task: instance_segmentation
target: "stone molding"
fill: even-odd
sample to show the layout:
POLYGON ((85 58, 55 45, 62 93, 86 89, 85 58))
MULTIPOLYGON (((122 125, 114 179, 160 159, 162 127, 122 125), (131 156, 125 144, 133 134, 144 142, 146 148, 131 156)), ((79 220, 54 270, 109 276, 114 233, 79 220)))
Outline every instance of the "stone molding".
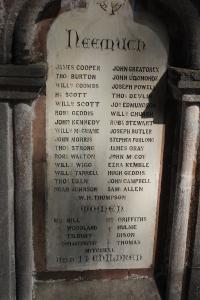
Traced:
POLYGON ((197 95, 200 95, 200 70, 196 70, 186 69, 181 68, 169 67, 168 70, 168 80, 170 91, 171 92, 174 99, 182 102, 199 103, 200 103, 200 97, 197 95))
POLYGON ((32 101, 37 98, 38 94, 39 93, 45 90, 46 78, 47 69, 46 64, 42 64, 22 65, 0 65, 0 101, 7 101, 15 103, 16 102, 23 102, 32 101))

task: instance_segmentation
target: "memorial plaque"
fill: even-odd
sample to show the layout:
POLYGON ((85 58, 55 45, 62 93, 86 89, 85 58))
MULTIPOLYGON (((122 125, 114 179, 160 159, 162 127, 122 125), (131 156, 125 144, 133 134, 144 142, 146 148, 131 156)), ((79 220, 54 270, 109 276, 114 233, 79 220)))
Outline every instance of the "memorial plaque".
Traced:
POLYGON ((46 230, 47 269, 52 270, 132 269, 150 268, 153 263, 158 208, 164 125, 163 120, 165 85, 162 78, 166 70, 167 62, 167 40, 158 23, 151 23, 147 17, 138 24, 128 1, 89 1, 88 8, 77 8, 62 14, 54 21, 48 36, 47 46, 48 54, 47 106, 46 114, 47 154, 46 230))

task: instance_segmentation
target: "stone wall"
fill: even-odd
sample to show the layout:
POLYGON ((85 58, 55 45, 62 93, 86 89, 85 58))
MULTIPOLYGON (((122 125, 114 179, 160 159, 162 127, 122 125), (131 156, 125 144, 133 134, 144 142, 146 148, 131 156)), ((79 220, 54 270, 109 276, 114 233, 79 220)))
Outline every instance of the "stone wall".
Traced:
MULTIPOLYGON (((147 279, 143 279, 144 274, 112 274, 116 280, 110 281, 110 276, 96 272, 85 274, 48 273, 45 268, 43 236, 43 215, 40 211, 44 211, 43 192, 40 188, 40 182, 36 184, 37 166, 44 162, 44 149, 36 153, 35 139, 41 140, 43 136, 38 133, 45 128, 39 127, 35 120, 39 120, 44 115, 38 116, 44 109, 44 101, 46 74, 46 35, 53 21, 60 11, 69 10, 76 6, 85 6, 85 1, 34 0, 30 1, 22 0, 0 0, 0 39, 2 43, 0 50, 0 165, 1 169, 0 188, 1 227, 0 234, 0 268, 0 281, 1 299, 9 300, 17 298, 21 300, 40 299, 62 296, 67 291, 69 297, 73 299, 82 299, 92 297, 99 291, 96 297, 111 299, 123 298, 127 299, 146 298, 150 291, 155 290, 155 284, 150 273, 147 279), (145 286, 146 292, 142 295, 141 286, 145 286), (83 282, 76 283, 72 279, 77 280, 81 278, 83 282), (141 279, 131 280, 134 276, 141 279), (131 279, 126 281, 122 280, 127 277, 131 279), (75 293, 78 285, 79 294, 75 293), (122 291, 116 294, 116 289, 122 291), (92 294, 88 294, 89 288, 92 294), (37 186, 37 191, 33 190, 37 186), (117 280, 118 275, 121 280, 117 280)), ((189 299, 199 299, 199 257, 198 253, 199 237, 199 216, 197 212, 199 205, 199 179, 197 174, 199 169, 199 110, 200 78, 199 74, 200 64, 200 19, 199 15, 200 5, 197 0, 165 0, 143 1, 138 0, 133 3, 140 9, 144 9, 159 17, 166 26, 170 39, 170 59, 169 64, 175 68, 169 68, 169 84, 168 103, 166 123, 166 142, 164 172, 167 176, 163 179, 161 195, 162 200, 161 204, 155 274, 163 299, 178 300, 185 297, 189 299)))

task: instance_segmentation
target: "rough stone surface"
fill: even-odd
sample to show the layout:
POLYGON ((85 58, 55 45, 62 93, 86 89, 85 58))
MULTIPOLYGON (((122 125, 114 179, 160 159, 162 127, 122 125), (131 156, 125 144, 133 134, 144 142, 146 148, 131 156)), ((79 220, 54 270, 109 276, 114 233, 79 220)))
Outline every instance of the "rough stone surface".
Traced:
POLYGON ((191 102, 197 102, 194 96, 200 94, 200 70, 194 70, 169 67, 168 72, 169 84, 174 97, 174 99, 182 101, 191 102), (191 96, 190 100, 186 99, 186 101, 183 96, 186 94, 188 95, 192 95, 191 96))
POLYGON ((155 1, 150 1, 148 2, 158 3, 164 7, 163 16, 166 21, 171 37, 172 43, 171 43, 173 54, 176 60, 174 62, 177 67, 177 63, 181 67, 191 68, 195 69, 199 69, 200 65, 200 49, 199 36, 200 30, 199 21, 200 23, 199 13, 200 3, 195 0, 159 0, 155 1))
MULTIPOLYGON (((17 250, 18 264, 17 269, 19 277, 18 289, 19 293, 19 299, 30 299, 31 295, 31 269, 32 265, 31 228, 31 175, 31 161, 30 157, 31 153, 30 130, 30 111, 22 106, 16 109, 16 132, 21 132, 16 138, 17 143, 16 154, 17 161, 16 170, 16 184, 17 188, 16 195, 17 202, 16 208, 17 216, 17 250), (19 119, 25 116, 27 123, 22 127, 23 120, 19 119), (23 165, 22 157, 28 163, 23 165), (29 132, 28 138, 23 132, 29 132), (23 170, 24 165, 26 171, 23 170)), ((19 57, 20 61, 32 60, 31 56, 32 52, 30 41, 33 40, 31 34, 34 30, 34 23, 37 18, 32 16, 32 9, 35 11, 34 16, 38 16, 42 9, 37 9, 39 1, 31 0, 31 8, 28 17, 25 10, 21 14, 20 20, 16 26, 16 20, 22 7, 25 3, 30 4, 30 1, 20 0, 13 1, 9 0, 0 0, 0 38, 2 45, 0 52, 0 60, 2 63, 11 61, 12 55, 12 45, 15 49, 15 46, 12 39, 14 35, 17 40, 18 49, 14 50, 21 56, 22 43, 21 37, 25 36, 25 43, 23 46, 23 58, 19 57), (25 35, 23 32, 25 28, 28 28, 25 35), (30 20, 28 27, 25 21, 30 20)), ((179 66, 187 66, 191 68, 199 68, 200 64, 199 13, 200 2, 196 0, 191 1, 187 0, 160 0, 156 1, 151 1, 163 4, 164 8, 169 7, 169 11, 175 11, 175 18, 180 22, 179 26, 185 30, 185 34, 180 36, 185 48, 181 49, 182 45, 176 48, 177 58, 180 56, 179 66)), ((5 119, 8 114, 8 107, 1 104, 0 111, 0 140, 1 138, 0 150, 3 154, 0 158, 1 175, 0 184, 1 188, 0 199, 0 208, 3 213, 1 218, 0 241, 4 241, 0 251, 4 251, 6 249, 12 249, 12 223, 10 229, 6 220, 12 220, 12 185, 11 181, 6 187, 7 176, 4 176, 8 170, 6 162, 7 158, 4 147, 3 141, 7 141, 8 134, 8 130, 3 131, 7 136, 1 136, 2 132, 5 128, 5 119), (10 233, 10 240, 6 243, 5 235, 10 233), (6 208, 6 205, 11 205, 11 209, 6 208), (8 218, 6 211, 11 214, 8 218), (5 198, 8 202, 4 201, 5 198)), ((4 293, 8 291, 7 283, 11 284, 10 288, 11 294, 13 290, 13 269, 12 265, 13 261, 8 252, 4 259, 0 259, 2 264, 0 268, 0 296, 6 294, 6 300, 11 296, 4 293), (8 267, 11 272, 5 273, 3 270, 8 267), (2 277, 4 273, 8 280, 2 277)), ((39 286, 45 286, 39 299, 55 299, 54 287, 58 287, 58 291, 65 291, 64 283, 45 283, 38 283, 36 290, 39 294, 39 286)), ((172 37, 175 41, 178 35, 177 32, 177 23, 171 20, 172 14, 165 13, 165 15, 172 27, 172 37)), ((190 91, 199 89, 196 82, 190 85, 190 91)), ((125 294, 125 299, 129 299, 123 287, 119 293, 119 295, 125 294)), ((194 280, 198 283, 199 274, 196 268, 194 280)), ((110 288, 106 287, 107 291, 104 295, 109 295, 110 288)), ((69 299, 72 294, 76 292, 70 289, 69 299)), ((86 283, 90 288, 95 283, 86 283)), ((181 83, 184 84, 188 85, 187 79, 181 83)), ((66 299, 65 295, 61 295, 62 299, 66 299)), ((8 179, 12 181, 12 174, 8 179)), ((120 298, 115 293, 116 299, 120 298)), ((44 3, 54 2, 50 0, 44 3)), ((184 88, 183 84, 180 88, 184 88)), ((135 287, 134 283, 130 283, 135 287)), ((91 298, 93 300, 96 296, 91 298)))
POLYGON ((12 112, 7 103, 0 103, 0 168, 1 172, 0 181, 0 245, 0 300, 15 300, 15 275, 14 252, 14 208, 13 185, 13 170, 12 163, 13 159, 12 154, 12 112))
POLYGON ((196 82, 198 85, 199 88, 200 84, 200 70, 185 69, 181 68, 170 67, 168 71, 169 76, 178 87, 182 86, 186 88, 190 88, 191 81, 192 82, 196 82))
POLYGON ((200 268, 193 268, 192 270, 190 284, 188 299, 186 300, 199 300, 200 298, 200 268))
POLYGON ((32 234, 32 138, 31 140, 32 132, 32 109, 30 105, 26 104, 17 104, 14 109, 15 143, 15 208, 16 246, 16 265, 17 287, 17 296, 19 300, 32 300, 32 281, 33 259, 32 234))
POLYGON ((77 282, 56 281, 42 282, 36 282, 35 287, 33 299, 36 300, 45 300, 43 299, 53 300, 57 299, 62 300, 103 300, 101 299, 110 300, 161 300, 159 295, 155 284, 152 279, 145 279, 139 278, 141 279, 118 280, 104 281, 77 282))
POLYGON ((191 274, 189 290, 189 293, 188 300, 199 300, 200 298, 200 250, 199 252, 200 246, 200 206, 199 204, 197 218, 197 222, 195 232, 195 239, 194 243, 193 256, 191 274))
POLYGON ((184 281, 185 267, 187 260, 187 243, 188 227, 190 212, 190 206, 192 194, 192 184, 194 180, 194 167, 196 163, 197 155, 197 150, 199 130, 199 109, 198 105, 189 105, 184 102, 182 108, 182 115, 180 139, 179 160, 178 175, 177 173, 176 193, 174 207, 174 213, 171 244, 170 260, 168 282, 168 300, 181 300, 184 289, 184 281))
POLYGON ((47 68, 46 64, 34 64, 25 66, 19 65, 0 65, 0 100, 4 101, 21 102, 27 102, 32 101, 38 97, 38 93, 45 90, 46 74, 47 68))
POLYGON ((19 65, 8 64, 6 65, 0 65, 0 78, 2 77, 11 78, 15 77, 20 78, 30 79, 38 78, 36 79, 45 78, 46 76, 47 70, 47 66, 45 63, 41 63, 39 64, 19 65))
MULTIPOLYGON (((198 210, 198 215, 196 227, 195 240, 195 242, 193 252, 193 262, 192 262, 194 267, 199 267, 200 269, 200 204, 198 210)), ((199 278, 200 280, 200 277, 199 278)))
POLYGON ((15 46, 13 53, 14 58, 15 62, 20 63, 24 63, 33 62, 33 57, 37 56, 36 61, 41 61, 44 57, 39 52, 38 55, 34 55, 33 44, 34 46, 35 32, 37 35, 36 25, 43 19, 49 18, 53 16, 55 19, 60 9, 60 0, 55 1, 49 0, 36 0, 32 1, 26 1, 22 9, 19 14, 17 21, 16 21, 15 40, 16 41, 15 46))
MULTIPOLYGON (((35 30, 38 23, 42 20, 56 16, 61 6, 62 8, 69 9, 77 4, 80 6, 86 5, 84 0, 28 0, 0 0, 0 40, 2 41, 3 45, 0 50, 0 61, 9 63, 15 56, 15 61, 22 62, 33 61, 33 49, 35 30), (14 35, 15 39, 15 47, 12 48, 13 43, 12 39, 14 35)), ((199 1, 195 0, 148 0, 144 1, 136 1, 140 3, 144 3, 145 8, 148 6, 150 11, 154 13, 158 11, 163 20, 166 24, 171 38, 171 45, 173 61, 173 65, 198 69, 200 64, 200 44, 199 39, 200 23, 199 12, 200 6, 199 1)), ((37 57, 40 59, 42 57, 40 53, 37 57)))

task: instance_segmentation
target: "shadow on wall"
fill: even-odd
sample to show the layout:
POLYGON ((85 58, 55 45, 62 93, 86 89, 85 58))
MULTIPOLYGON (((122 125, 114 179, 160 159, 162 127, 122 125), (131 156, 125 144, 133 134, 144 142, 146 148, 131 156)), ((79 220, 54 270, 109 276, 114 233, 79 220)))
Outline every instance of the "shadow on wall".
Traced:
POLYGON ((149 102, 147 106, 142 115, 142 118, 148 118, 149 115, 152 115, 151 113, 153 112, 153 120, 154 124, 164 124, 164 112, 166 99, 167 91, 167 73, 165 73, 161 78, 152 91, 149 96, 149 102))

